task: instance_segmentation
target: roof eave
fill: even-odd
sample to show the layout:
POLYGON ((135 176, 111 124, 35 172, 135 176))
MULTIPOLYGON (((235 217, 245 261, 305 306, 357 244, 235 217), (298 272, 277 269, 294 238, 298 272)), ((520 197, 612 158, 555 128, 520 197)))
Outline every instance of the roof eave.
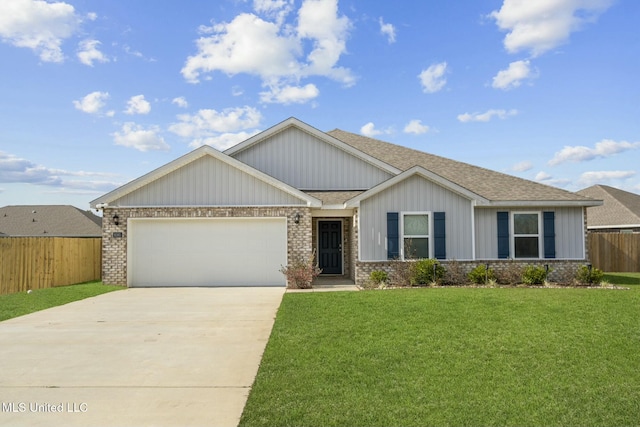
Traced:
POLYGON ((484 207, 590 207, 603 205, 602 200, 526 200, 499 200, 497 201, 491 201, 484 207))

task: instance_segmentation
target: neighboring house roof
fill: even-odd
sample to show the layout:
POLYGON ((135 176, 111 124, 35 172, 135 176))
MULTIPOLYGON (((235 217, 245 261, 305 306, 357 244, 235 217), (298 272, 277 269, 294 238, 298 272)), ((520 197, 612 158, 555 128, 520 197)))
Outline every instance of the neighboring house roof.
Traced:
POLYGON ((102 218, 88 211, 84 211, 73 206, 65 205, 19 205, 17 206, 7 206, 0 208, 0 234, 16 237, 101 237, 102 233, 101 228, 102 218))
POLYGON ((337 129, 327 133, 353 147, 370 155, 403 171, 407 171, 415 166, 419 166, 449 182, 461 187, 489 201, 494 205, 503 204, 517 205, 523 203, 537 202, 543 204, 573 204, 587 206, 599 205, 598 201, 568 191, 461 162, 386 142, 337 129))
POLYGON ((627 228, 640 227, 640 195, 604 185, 595 185, 579 191, 577 193, 585 196, 603 200, 604 204, 600 206, 589 208, 587 215, 587 224, 588 228, 627 228))

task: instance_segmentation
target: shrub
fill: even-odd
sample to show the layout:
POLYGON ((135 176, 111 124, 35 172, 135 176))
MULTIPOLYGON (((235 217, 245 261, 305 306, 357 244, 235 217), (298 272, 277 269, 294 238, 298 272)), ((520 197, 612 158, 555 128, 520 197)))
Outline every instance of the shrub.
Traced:
POLYGON ((411 264, 411 274, 410 283, 413 285, 417 285, 437 283, 441 281, 445 274, 445 269, 436 259, 421 259, 411 264))
POLYGON ((383 285, 387 283, 389 279, 389 276, 387 272, 383 270, 375 270, 370 273, 369 280, 378 286, 383 285))
POLYGON ((461 264, 457 260, 452 260, 447 263, 446 270, 443 280, 443 284, 456 286, 457 285, 463 285, 467 284, 468 280, 467 275, 464 270, 461 264))
POLYGON ((313 255, 307 259, 297 259, 285 267, 281 267, 280 271, 286 276, 288 287, 300 289, 310 289, 312 286, 312 281, 323 271, 314 263, 314 255, 313 255))
POLYGON ((522 283, 529 285, 538 285, 542 284, 546 281, 547 273, 544 267, 540 266, 528 265, 524 270, 522 274, 522 283))
POLYGON ((510 261, 501 269, 495 272, 497 282, 501 284, 508 285, 516 285, 520 283, 522 279, 523 271, 522 267, 517 262, 510 261))
POLYGON ((391 272, 389 276, 389 282, 391 286, 398 287, 405 287, 410 285, 412 273, 410 263, 404 261, 398 260, 394 260, 392 263, 392 268, 391 272))
POLYGON ((581 266, 576 273, 576 279, 579 283, 583 284, 592 285, 597 285, 601 284, 604 276, 604 272, 599 269, 594 267, 590 268, 587 266, 581 266))
POLYGON ((468 278, 472 283, 477 284, 487 284, 491 282, 495 282, 496 279, 494 270, 491 268, 487 268, 485 264, 480 264, 468 273, 468 278))

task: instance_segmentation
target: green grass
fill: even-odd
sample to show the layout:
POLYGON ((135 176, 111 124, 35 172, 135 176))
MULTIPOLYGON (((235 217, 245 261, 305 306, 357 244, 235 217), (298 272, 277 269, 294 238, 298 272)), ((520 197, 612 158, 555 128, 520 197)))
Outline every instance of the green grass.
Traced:
POLYGON ((640 285, 640 273, 604 273, 604 280, 611 284, 625 286, 640 285))
POLYGON ((16 317, 60 305, 117 290, 125 288, 118 286, 110 286, 104 285, 100 282, 89 283, 67 286, 35 290, 30 294, 23 292, 5 295, 0 295, 0 321, 16 317))
POLYGON ((611 426, 638 425, 640 416, 640 286, 632 286, 630 290, 580 289, 489 289, 455 288, 413 289, 385 291, 285 294, 257 376, 240 422, 244 426, 436 426, 444 425, 505 426, 611 426))

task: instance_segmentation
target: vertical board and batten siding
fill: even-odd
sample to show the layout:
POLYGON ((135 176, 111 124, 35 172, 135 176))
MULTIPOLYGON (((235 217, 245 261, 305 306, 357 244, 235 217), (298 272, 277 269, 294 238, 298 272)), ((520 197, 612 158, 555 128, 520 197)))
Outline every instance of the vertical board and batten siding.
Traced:
MULTIPOLYGON (((498 259, 498 241, 497 212, 518 212, 522 211, 535 212, 555 212, 555 259, 584 259, 584 225, 581 207, 571 208, 555 208, 519 208, 515 209, 501 208, 475 208, 476 259, 498 259)), ((510 239, 511 237, 512 229, 510 224, 510 239)), ((508 220, 511 221, 511 215, 508 220)))
POLYGON ((224 162, 209 156, 205 156, 186 165, 111 203, 112 206, 231 206, 264 205, 292 205, 305 204, 302 200, 240 170, 224 162))
MULTIPOLYGON (((387 251, 385 247, 385 239, 387 235, 387 212, 402 212, 417 211, 446 212, 446 259, 472 259, 472 210, 471 201, 428 180, 418 176, 413 176, 367 199, 360 201, 360 219, 359 238, 361 261, 379 261, 387 259, 387 251)), ((429 221, 433 222, 433 216, 429 221)))
POLYGON ((298 189, 311 190, 341 190, 368 189, 390 178, 391 174, 330 144, 320 140, 305 132, 296 128, 288 128, 255 145, 234 154, 234 158, 298 189))

